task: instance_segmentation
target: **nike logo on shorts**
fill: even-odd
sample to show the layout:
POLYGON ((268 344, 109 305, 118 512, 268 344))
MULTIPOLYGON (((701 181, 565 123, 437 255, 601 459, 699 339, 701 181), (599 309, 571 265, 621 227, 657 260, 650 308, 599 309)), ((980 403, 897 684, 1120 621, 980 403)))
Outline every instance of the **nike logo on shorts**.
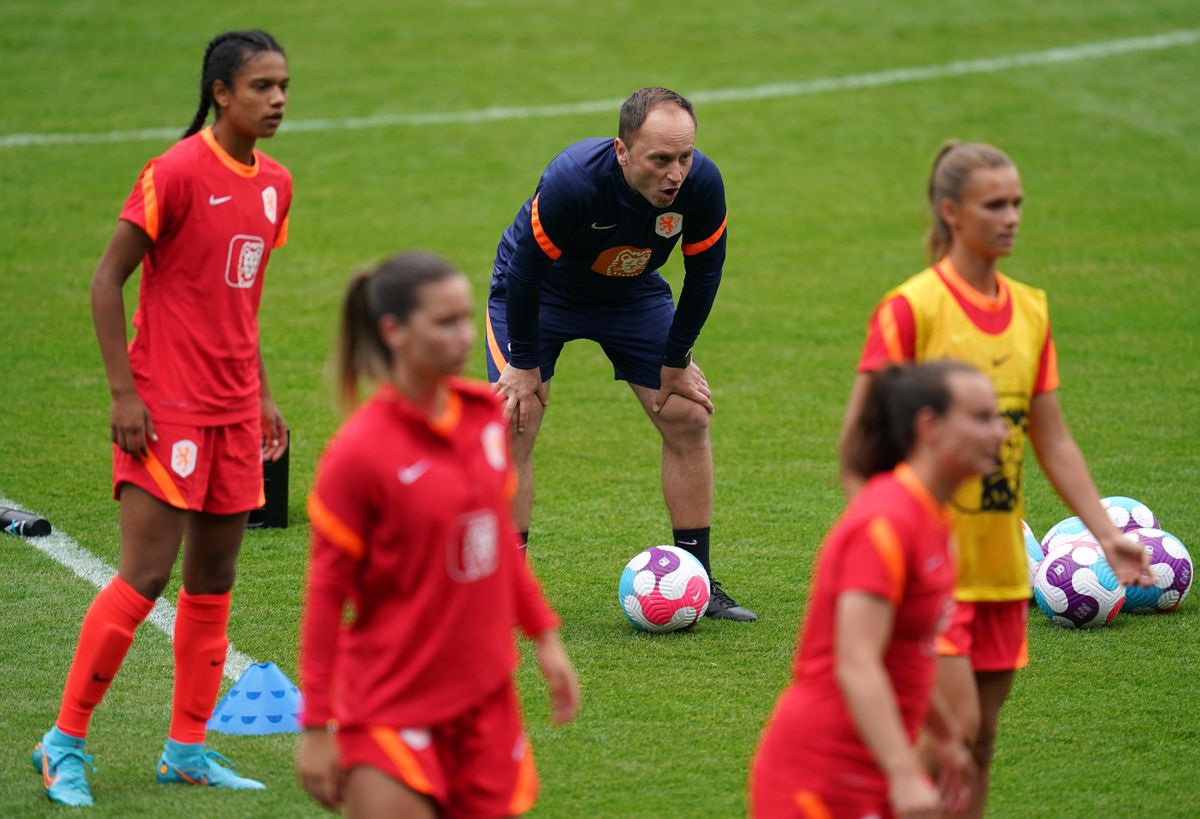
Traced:
POLYGON ((211 194, 208 201, 210 205, 213 206, 219 205, 232 199, 232 195, 228 195, 221 197, 217 197, 211 194))
POLYGON ((594 221, 591 225, 591 228, 597 230, 607 230, 616 227, 617 223, 609 225, 603 226, 596 224, 594 221))
POLYGON ((398 470, 398 477, 401 483, 405 485, 410 485, 414 483, 428 470, 429 466, 427 460, 422 459, 409 466, 398 470))

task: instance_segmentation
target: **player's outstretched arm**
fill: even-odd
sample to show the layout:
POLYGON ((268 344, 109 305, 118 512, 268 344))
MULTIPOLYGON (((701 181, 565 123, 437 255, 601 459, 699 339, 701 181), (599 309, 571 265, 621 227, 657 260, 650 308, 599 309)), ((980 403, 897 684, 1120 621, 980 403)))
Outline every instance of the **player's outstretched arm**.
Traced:
POLYGON ((127 351, 126 318, 122 293, 123 286, 152 246, 151 238, 142 230, 128 221, 119 221, 96 269, 91 286, 91 299, 94 325, 112 396, 110 433, 112 442, 125 452, 140 458, 147 454, 147 439, 157 439, 148 410, 137 393, 127 351))
POLYGON ((579 710, 581 697, 575 670, 569 659, 557 629, 549 629, 536 636, 535 641, 538 660, 541 671, 547 682, 550 692, 552 704, 552 721, 556 724, 563 724, 573 719, 579 710))
POLYGON ((1148 585, 1153 581, 1149 574, 1149 555, 1140 545, 1126 537, 1110 520, 1100 503, 1100 498, 1082 453, 1065 424, 1055 391, 1035 395, 1031 403, 1029 421, 1029 437, 1040 465, 1058 494, 1097 538, 1119 582, 1148 585))

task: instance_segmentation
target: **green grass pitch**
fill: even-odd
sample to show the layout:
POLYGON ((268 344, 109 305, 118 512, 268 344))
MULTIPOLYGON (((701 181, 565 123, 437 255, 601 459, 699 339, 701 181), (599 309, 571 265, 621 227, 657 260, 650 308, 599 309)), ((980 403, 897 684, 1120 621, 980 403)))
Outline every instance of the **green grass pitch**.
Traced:
MULTIPOLYGON (((1028 197, 1017 251, 1002 269, 1048 291, 1062 374, 1061 402, 1103 493, 1139 497, 1200 557, 1200 295, 1195 260, 1200 254, 1200 42, 1172 47, 901 82, 791 96, 700 102, 698 144, 723 170, 730 207, 729 263, 715 310, 696 351, 716 392, 714 566, 726 588, 763 617, 755 626, 704 622, 690 635, 650 638, 633 634, 614 600, 619 569, 635 551, 670 537, 659 489, 657 436, 595 347, 579 342, 564 353, 539 447, 534 566, 565 621, 564 636, 582 677, 584 708, 575 725, 550 729, 545 693, 528 657, 519 676, 543 786, 537 817, 744 815, 746 770, 759 730, 787 676, 815 548, 841 507, 834 445, 868 313, 885 290, 923 266, 923 188, 934 151, 946 137, 992 141, 1013 154, 1028 197)), ((200 57, 208 37, 229 27, 265 26, 288 48, 293 80, 289 121, 616 101, 643 84, 664 84, 686 93, 851 76, 1200 29, 1195 0, 1016 0, 1001 5, 954 0, 644 4, 517 0, 186 3, 7 0, 0 8, 0 136, 183 128, 195 109, 200 57)), ((326 369, 342 289, 350 273, 400 248, 422 246, 446 254, 470 273, 481 311, 495 243, 549 158, 574 139, 615 133, 616 105, 602 112, 428 125, 288 131, 262 146, 295 174, 290 244, 272 258, 261 316, 262 343, 275 395, 293 428, 291 528, 246 536, 230 632, 236 647, 295 676, 297 625, 307 542, 303 504, 322 445, 337 424, 326 369)), ((109 499, 108 394, 89 319, 88 281, 138 170, 171 140, 118 138, 110 142, 0 147, 0 494, 36 509, 106 562, 117 562, 117 506, 109 499)), ((1200 814, 1199 607, 1194 596, 1173 616, 1121 617, 1105 630, 1071 634, 1031 617, 1031 666, 1020 675, 1001 721, 990 812, 997 817, 1200 814)), ((93 724, 95 815, 318 816, 294 780, 292 737, 212 737, 212 744, 270 787, 265 793, 223 793, 154 786, 151 771, 170 717, 171 655, 165 635, 146 626, 93 724)), ((17 538, 0 536, 0 815, 54 815, 26 756, 54 715, 81 617, 95 590, 17 538)), ((1039 534, 1068 513, 1035 467, 1028 475, 1028 521, 1039 534)), ((664 272, 677 288, 683 269, 676 258, 664 272)))

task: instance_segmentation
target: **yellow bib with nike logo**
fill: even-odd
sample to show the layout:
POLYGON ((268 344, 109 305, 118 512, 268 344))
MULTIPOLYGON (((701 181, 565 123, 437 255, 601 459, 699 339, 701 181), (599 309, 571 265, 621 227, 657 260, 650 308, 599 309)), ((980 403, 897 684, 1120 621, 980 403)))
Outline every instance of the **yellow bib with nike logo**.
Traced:
POLYGON ((1028 598, 1030 590, 1021 523, 1023 512, 1023 471, 1030 405, 1036 387, 1042 350, 1050 327, 1045 292, 998 276, 999 292, 993 300, 981 295, 949 270, 945 280, 931 267, 911 278, 887 295, 903 295, 914 312, 916 362, 950 358, 969 363, 990 377, 998 395, 1000 412, 1010 430, 1001 448, 999 465, 994 473, 966 480, 953 497, 954 529, 959 551, 959 572, 955 595, 961 601, 1004 601, 1028 598), (970 315, 1006 310, 1005 300, 1011 301, 1011 316, 1006 326, 996 332, 985 331, 970 315))

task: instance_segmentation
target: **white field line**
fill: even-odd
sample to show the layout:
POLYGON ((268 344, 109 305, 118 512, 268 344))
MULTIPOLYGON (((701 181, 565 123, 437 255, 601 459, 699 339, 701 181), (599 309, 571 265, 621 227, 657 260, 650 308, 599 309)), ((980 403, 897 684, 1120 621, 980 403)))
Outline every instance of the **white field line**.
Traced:
MULTIPOLYGON (((114 568, 88 551, 67 535, 56 529, 49 536, 22 539, 97 588, 105 586, 116 572, 114 568)), ((173 635, 176 607, 160 596, 148 617, 148 621, 165 633, 170 639, 173 635)), ((230 643, 223 675, 235 682, 255 660, 239 651, 230 643)), ((14 501, 0 495, 0 507, 26 509, 14 501)), ((10 534, 0 534, 0 537, 14 537, 10 534)))
MULTIPOLYGON (((687 95, 696 104, 724 103, 805 96, 864 88, 880 87, 976 74, 993 73, 1020 68, 1061 64, 1139 52, 1154 51, 1200 43, 1200 29, 1180 29, 1156 35, 1088 43, 1045 50, 939 64, 746 87, 694 91, 687 95)), ((616 111, 624 99, 607 99, 548 105, 488 108, 453 112, 434 112, 288 121, 281 128, 287 132, 354 130, 401 126, 429 126, 547 118, 616 111)), ((82 133, 14 133, 0 136, 0 148, 79 144, 114 143, 176 139, 183 127, 161 127, 135 130, 82 133)))

